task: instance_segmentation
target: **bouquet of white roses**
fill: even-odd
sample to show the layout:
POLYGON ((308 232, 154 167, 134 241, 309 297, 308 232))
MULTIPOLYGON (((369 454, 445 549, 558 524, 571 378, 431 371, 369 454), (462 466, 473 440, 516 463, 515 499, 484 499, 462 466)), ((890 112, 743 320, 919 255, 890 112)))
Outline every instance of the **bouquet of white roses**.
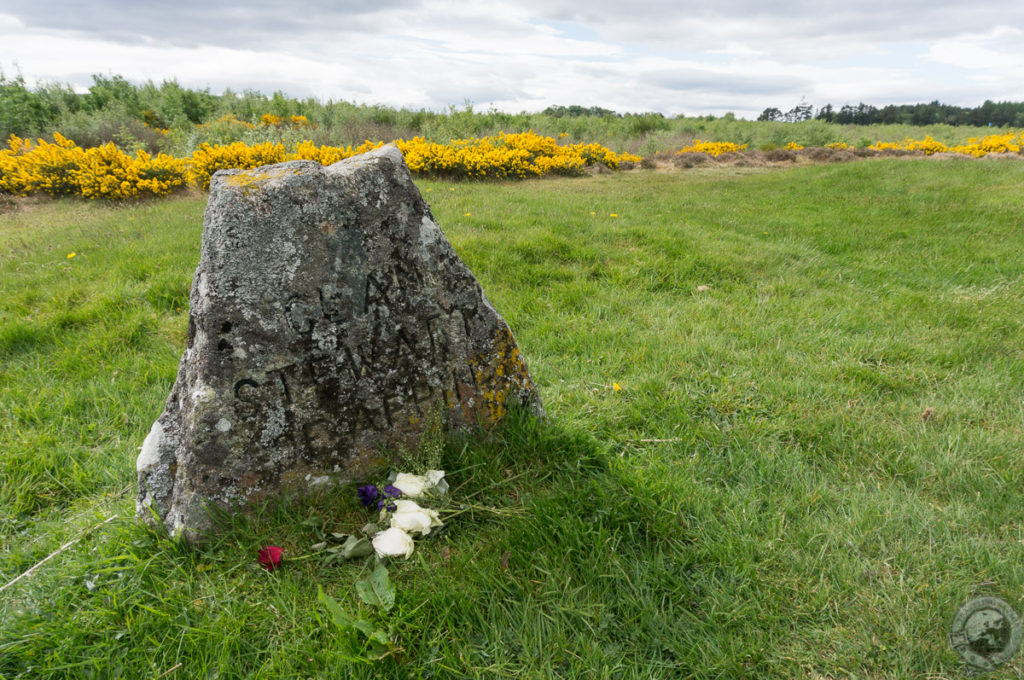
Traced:
POLYGON ((372 546, 378 557, 395 556, 410 557, 414 549, 414 537, 429 535, 432 530, 443 526, 437 511, 423 507, 413 499, 421 500, 443 496, 448 492, 448 483, 444 480, 445 472, 440 470, 429 470, 423 475, 397 472, 387 484, 380 487, 371 484, 358 487, 357 492, 361 503, 368 508, 375 505, 380 512, 377 532, 372 535, 372 546))

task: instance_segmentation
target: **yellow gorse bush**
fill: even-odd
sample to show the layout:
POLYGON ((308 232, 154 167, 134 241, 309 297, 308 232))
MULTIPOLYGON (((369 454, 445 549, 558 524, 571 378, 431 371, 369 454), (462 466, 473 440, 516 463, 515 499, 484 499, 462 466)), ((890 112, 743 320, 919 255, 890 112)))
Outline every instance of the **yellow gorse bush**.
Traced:
POLYGON ((241 141, 224 145, 212 145, 204 142, 193 154, 188 163, 188 184, 207 190, 212 175, 218 170, 235 168, 250 169, 289 160, 287 151, 281 143, 266 142, 249 146, 241 141))
POLYGON ((920 151, 927 155, 930 155, 947 151, 947 146, 941 142, 934 139, 930 136, 926 136, 924 140, 915 140, 907 138, 899 142, 877 142, 869 147, 869 149, 882 151, 892 150, 920 151))
POLYGON ((970 138, 966 144, 948 146, 928 136, 923 140, 915 140, 908 138, 900 142, 878 142, 868 148, 881 151, 893 149, 897 150, 920 151, 928 155, 936 153, 947 152, 980 157, 990 154, 1019 154, 1024 144, 1024 132, 1008 132, 1010 133, 994 134, 979 138, 970 138))
POLYGON ((18 194, 44 193, 53 196, 78 196, 86 198, 124 199, 142 196, 165 196, 186 183, 187 162, 164 154, 153 156, 141 150, 133 157, 123 152, 111 143, 90 149, 82 149, 58 133, 54 135, 54 144, 41 139, 36 144, 12 135, 6 149, 0 149, 0 190, 18 194))
POLYGON ((85 158, 72 173, 79 195, 85 198, 124 199, 146 196, 163 197, 185 184, 187 162, 161 153, 154 157, 142 150, 138 151, 134 158, 122 152, 112 142, 102 146, 85 150, 85 158))
POLYGON ((217 126, 225 126, 227 127, 236 126, 247 129, 253 129, 256 127, 252 123, 238 119, 233 113, 228 113, 210 122, 206 123, 197 124, 195 128, 202 129, 217 126))
MULTIPOLYGON (((53 143, 40 139, 37 143, 12 136, 5 149, 0 149, 0 191, 17 194, 44 193, 53 196, 74 196, 120 200, 150 195, 163 196, 186 185, 207 189, 215 171, 230 168, 250 169, 291 160, 311 160, 326 165, 383 146, 383 142, 367 141, 357 147, 319 146, 310 141, 299 142, 290 152, 282 143, 260 143, 202 144, 187 160, 160 154, 152 156, 140 150, 134 157, 109 144, 85 150, 57 133, 53 143)), ((555 139, 530 132, 436 143, 419 138, 395 141, 412 173, 451 178, 525 178, 552 174, 571 175, 581 174, 587 165, 601 165, 618 170, 622 164, 640 162, 640 156, 616 153, 598 144, 560 145, 555 139)), ((228 115, 215 123, 251 126, 228 115)), ((288 124, 298 126, 307 124, 292 117, 288 124)))
POLYGON ((378 148, 383 145, 383 142, 374 142, 367 140, 361 145, 355 148, 351 146, 343 147, 336 147, 324 145, 318 146, 308 140, 297 143, 295 152, 289 156, 288 160, 311 160, 326 166, 356 155, 378 148))
POLYGON ((580 174, 587 165, 603 165, 611 169, 619 169, 621 163, 641 161, 640 157, 630 154, 618 154, 598 144, 582 144, 560 145, 555 138, 542 136, 530 132, 510 134, 502 133, 495 136, 451 141, 447 144, 428 142, 419 136, 411 140, 398 139, 394 142, 402 152, 408 165, 413 172, 449 177, 484 178, 524 178, 551 174, 568 175, 580 174))
POLYGON ((688 153, 705 153, 716 157, 727 152, 737 152, 745 150, 748 146, 745 144, 740 145, 730 142, 706 142, 696 138, 691 145, 684 147, 677 152, 677 155, 688 153))
POLYGON ((1024 133, 1011 132, 1009 133, 988 135, 982 138, 970 138, 966 144, 953 146, 948 149, 952 152, 977 157, 982 157, 989 154, 1019 154, 1024 146, 1024 133))

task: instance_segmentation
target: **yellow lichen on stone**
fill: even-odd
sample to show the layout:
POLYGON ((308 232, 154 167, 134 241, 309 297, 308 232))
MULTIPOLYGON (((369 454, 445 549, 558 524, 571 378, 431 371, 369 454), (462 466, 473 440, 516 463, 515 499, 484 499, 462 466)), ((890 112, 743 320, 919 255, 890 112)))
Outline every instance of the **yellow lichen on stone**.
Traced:
POLYGON ((273 170, 249 171, 244 171, 231 175, 226 179, 226 183, 230 186, 243 189, 247 192, 250 190, 257 190, 265 183, 284 176, 298 174, 298 171, 293 169, 279 168, 273 170))
POLYGON ((507 414, 509 398, 513 394, 521 394, 534 390, 533 385, 521 353, 508 329, 504 328, 499 331, 492 343, 493 351, 488 354, 480 354, 475 357, 472 364, 474 378, 483 401, 479 412, 488 425, 500 420, 507 414))

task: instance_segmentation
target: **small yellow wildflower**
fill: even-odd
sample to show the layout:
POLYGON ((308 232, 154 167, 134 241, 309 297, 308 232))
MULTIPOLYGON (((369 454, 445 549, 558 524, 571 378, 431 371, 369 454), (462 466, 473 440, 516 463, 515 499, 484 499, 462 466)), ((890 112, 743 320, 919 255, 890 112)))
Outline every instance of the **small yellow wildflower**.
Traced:
POLYGON ((617 213, 612 213, 611 212, 610 217, 615 218, 619 217, 617 213))
POLYGON ((75 257, 76 256, 76 252, 72 252, 67 255, 67 259, 70 259, 75 257))
POLYGON ((590 211, 590 215, 593 216, 597 215, 596 214, 596 212, 594 211, 590 211))
POLYGON ((450 189, 449 190, 453 192, 455 191, 455 187, 450 187, 450 189))
POLYGON ((612 387, 615 392, 621 391, 621 386, 616 382, 612 382, 612 387))
POLYGON ((472 213, 468 212, 464 214, 464 217, 470 217, 472 213))

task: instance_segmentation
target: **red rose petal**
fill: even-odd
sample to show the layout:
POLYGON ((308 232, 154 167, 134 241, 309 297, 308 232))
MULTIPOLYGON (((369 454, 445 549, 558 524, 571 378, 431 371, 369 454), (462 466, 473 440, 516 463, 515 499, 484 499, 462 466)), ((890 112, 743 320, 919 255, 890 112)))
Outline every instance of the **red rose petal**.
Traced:
POLYGON ((283 557, 283 552, 282 548, 275 546, 268 546, 260 549, 258 556, 258 563, 269 571, 273 570, 280 565, 283 557))

